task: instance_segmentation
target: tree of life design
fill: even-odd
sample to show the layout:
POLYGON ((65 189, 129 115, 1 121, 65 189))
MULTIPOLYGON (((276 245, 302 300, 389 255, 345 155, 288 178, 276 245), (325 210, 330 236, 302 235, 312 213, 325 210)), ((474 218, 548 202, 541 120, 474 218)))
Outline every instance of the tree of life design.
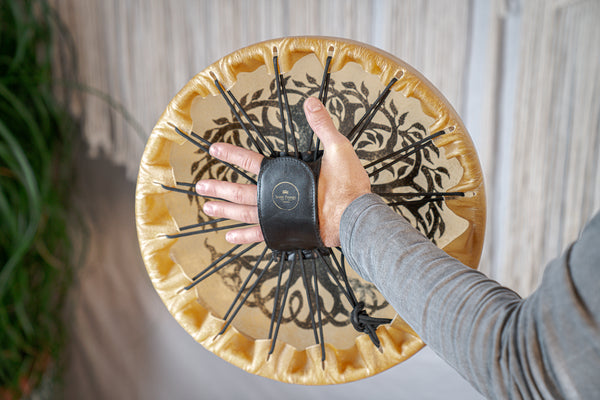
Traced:
MULTIPOLYGON (((355 148, 360 158, 366 161, 373 161, 400 148, 416 143, 426 137, 427 131, 422 123, 409 117, 409 111, 400 111, 393 98, 378 110, 378 117, 366 127, 355 148)), ((409 189, 413 192, 434 192, 443 190, 443 176, 450 177, 446 167, 435 166, 440 157, 440 150, 432 144, 411 157, 375 173, 371 178, 373 191, 380 193, 392 193, 409 189)), ((342 133, 348 134, 378 94, 373 92, 364 81, 345 80, 341 77, 331 79, 329 83, 329 94, 326 106, 336 125, 342 133)), ((278 99, 276 79, 271 78, 269 84, 242 95, 239 99, 239 104, 265 138, 277 149, 283 148, 281 116, 278 99)), ((286 76, 282 81, 290 100, 290 112, 300 151, 308 151, 312 145, 312 132, 305 119, 302 104, 308 97, 319 95, 320 86, 317 78, 306 72, 302 75, 286 76)), ((390 206, 406 217, 423 233, 433 241, 444 233, 445 227, 442 215, 445 202, 410 198, 390 202, 390 206)), ((224 109, 221 115, 211 115, 212 125, 200 133, 210 143, 225 142, 251 149, 253 144, 243 130, 243 126, 231 110, 224 109)), ((351 311, 339 295, 338 289, 329 274, 325 272, 321 261, 317 260, 318 266, 316 276, 323 295, 331 299, 323 309, 323 325, 330 324, 341 326, 350 324, 349 316, 351 311)), ((298 283, 302 278, 297 269, 292 276, 287 313, 282 318, 282 323, 293 323, 304 329, 311 329, 311 317, 306 296, 298 283)), ((241 178, 237 172, 228 168, 201 150, 196 150, 197 158, 190 166, 190 172, 194 184, 202 179, 214 179, 238 182, 241 178)), ((277 270, 269 270, 246 301, 246 306, 260 309, 266 317, 272 317, 273 309, 270 305, 275 297, 277 270)), ((233 292, 239 292, 243 282, 242 277, 250 271, 259 256, 246 255, 232 262, 233 266, 217 271, 223 282, 233 292)), ((366 311, 371 314, 389 307, 388 303, 379 295, 372 284, 353 278, 350 283, 357 294, 358 300, 364 302, 366 311)), ((202 211, 203 200, 190 194, 189 199, 197 208, 197 218, 200 223, 208 220, 202 211)), ((206 243, 213 261, 223 256, 223 252, 206 243)), ((244 288, 241 293, 246 293, 250 289, 244 288)), ((309 273, 307 279, 315 278, 309 273)), ((312 309, 316 306, 313 298, 312 309)))
MULTIPOLYGON (((409 158, 404 159, 392 166, 376 173, 371 178, 374 193, 415 193, 427 193, 442 192, 445 186, 444 179, 450 177, 449 168, 440 165, 440 149, 431 144, 409 158)), ((428 134, 425 126, 417 121, 405 126, 409 112, 399 110, 393 99, 379 109, 378 119, 369 123, 355 149, 361 160, 373 161, 400 148, 416 143, 428 134)), ((370 92, 364 82, 342 81, 331 79, 328 100, 326 106, 339 131, 346 134, 353 128, 361 113, 368 108, 370 92)), ((446 208, 443 198, 405 198, 395 202, 392 194, 389 204, 396 211, 408 219, 415 227, 436 244, 438 238, 444 234, 446 227, 443 216, 446 208)), ((281 121, 274 79, 269 86, 241 96, 239 102, 260 131, 276 146, 281 146, 281 121)), ((291 101, 290 107, 296 132, 304 132, 298 138, 300 148, 307 149, 312 133, 304 117, 302 106, 305 99, 319 93, 319 83, 315 77, 305 73, 304 80, 294 79, 290 76, 283 78, 291 101)), ((213 119, 214 127, 203 131, 203 137, 212 142, 225 142, 248 148, 252 145, 243 132, 240 124, 230 111, 227 115, 213 119)), ((193 175, 194 183, 202 179, 224 179, 234 182, 239 181, 239 174, 221 165, 214 159, 198 150, 198 160, 191 165, 190 171, 193 175)), ((199 223, 206 218, 202 212, 198 212, 199 223)), ((190 195, 190 200, 199 204, 199 199, 190 195)))

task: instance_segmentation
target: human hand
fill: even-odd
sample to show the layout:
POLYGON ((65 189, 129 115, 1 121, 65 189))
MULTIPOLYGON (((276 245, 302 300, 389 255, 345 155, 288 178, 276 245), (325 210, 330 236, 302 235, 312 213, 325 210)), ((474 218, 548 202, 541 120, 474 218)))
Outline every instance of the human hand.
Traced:
MULTIPOLYGON (((310 97, 304 102, 304 109, 308 123, 323 144, 324 150, 318 185, 318 208, 321 240, 328 247, 340 246, 339 227, 342 214, 348 205, 355 199, 366 193, 370 193, 370 181, 349 140, 337 131, 327 111, 318 99, 310 97)), ((211 201, 205 203, 203 212, 212 217, 231 219, 258 225, 257 190, 255 185, 226 182, 214 180, 202 180, 197 183, 196 188, 198 194, 222 198, 231 202, 211 201)), ((263 156, 252 151, 224 143, 215 143, 210 148, 210 154, 219 159, 236 165, 252 173, 258 174, 263 156)), ((254 226, 230 231, 226 235, 226 240, 237 244, 257 242, 264 240, 260 227, 254 226)))
POLYGON ((340 246, 339 232, 340 220, 344 211, 351 202, 362 195, 371 192, 371 187, 369 178, 354 150, 349 140, 336 129, 326 109, 317 98, 308 98, 304 104, 304 109, 308 123, 323 144, 324 152, 321 164, 318 186, 318 208, 321 240, 328 247, 340 246))

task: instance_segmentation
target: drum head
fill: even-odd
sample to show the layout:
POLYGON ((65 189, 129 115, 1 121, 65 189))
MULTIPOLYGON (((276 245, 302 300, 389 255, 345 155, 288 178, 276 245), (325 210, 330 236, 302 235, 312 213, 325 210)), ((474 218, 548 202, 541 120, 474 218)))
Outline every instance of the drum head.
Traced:
POLYGON ((317 144, 301 107, 307 96, 322 97, 338 129, 351 140, 370 177, 373 190, 445 252, 474 268, 479 262, 485 226, 485 199, 482 174, 473 144, 456 112, 433 86, 410 66, 383 51, 348 40, 316 37, 298 37, 267 41, 236 51, 201 71, 172 99, 151 134, 141 161, 136 193, 136 221, 142 255, 154 287, 171 314, 189 334, 211 352, 249 372, 285 382, 305 384, 328 384, 352 381, 378 373, 410 357, 424 345, 421 340, 397 314, 372 284, 363 280, 347 265, 340 249, 329 249, 324 255, 297 259, 274 252, 264 244, 235 246, 224 240, 228 227, 237 224, 233 221, 213 220, 201 211, 206 198, 196 195, 193 186, 201 179, 217 179, 251 184, 257 177, 212 158, 206 151, 212 142, 226 142, 268 154, 286 152, 314 153, 317 144), (347 298, 350 291, 369 316, 391 320, 376 327, 376 338, 356 330, 351 322, 353 306, 347 298))

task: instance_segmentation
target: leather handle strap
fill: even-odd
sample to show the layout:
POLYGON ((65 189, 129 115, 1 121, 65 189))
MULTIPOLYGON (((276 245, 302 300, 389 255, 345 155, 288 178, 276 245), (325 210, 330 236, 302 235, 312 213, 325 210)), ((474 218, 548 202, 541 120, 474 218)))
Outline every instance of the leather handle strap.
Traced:
POLYGON ((273 158, 265 157, 262 161, 257 184, 258 195, 257 200, 260 226, 267 245, 270 249, 285 251, 314 249, 324 247, 319 234, 317 189, 320 166, 320 159, 313 162, 306 162, 296 158, 284 156, 273 158))

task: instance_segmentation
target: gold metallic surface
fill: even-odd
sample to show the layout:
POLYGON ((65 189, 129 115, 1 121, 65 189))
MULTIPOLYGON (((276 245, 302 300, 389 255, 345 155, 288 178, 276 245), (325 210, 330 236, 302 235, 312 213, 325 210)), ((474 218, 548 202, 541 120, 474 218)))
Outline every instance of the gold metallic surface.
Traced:
POLYGON ((271 341, 264 339, 255 339, 241 333, 232 327, 215 339, 223 324, 223 320, 216 317, 198 302, 195 291, 179 291, 190 282, 170 256, 170 250, 177 240, 164 238, 164 233, 177 231, 177 227, 166 206, 165 191, 156 182, 175 186, 170 159, 172 144, 182 144, 185 140, 176 134, 170 124, 174 124, 184 131, 190 131, 192 127, 190 107, 197 96, 219 95, 210 74, 214 74, 227 89, 233 86, 239 73, 253 71, 264 65, 273 74, 272 58, 273 48, 277 48, 281 71, 289 71, 297 60, 313 52, 324 65, 330 47, 336 49, 330 71, 338 71, 350 62, 358 62, 366 72, 377 75, 382 82, 387 82, 394 76, 402 75, 393 89, 407 97, 419 100, 425 113, 436 121, 430 128, 431 133, 453 125, 454 131, 435 140, 436 146, 444 149, 446 157, 458 159, 464 171, 461 181, 450 191, 462 191, 470 194, 464 197, 447 199, 446 204, 454 213, 468 221, 469 226, 460 236, 444 247, 446 252, 474 269, 479 263, 485 228, 485 196, 482 173, 473 144, 462 122, 454 110, 438 91, 420 74, 402 61, 380 50, 348 40, 318 37, 299 37, 266 41, 237 51, 216 62, 194 77, 170 102, 151 134, 141 160, 136 193, 136 222, 141 251, 151 281, 169 311, 185 330, 207 349, 235 365, 249 372, 284 382, 313 385, 349 382, 376 374, 406 359, 423 347, 423 343, 407 324, 397 317, 392 323, 377 330, 384 351, 379 351, 365 334, 360 335, 351 347, 340 350, 326 343, 326 360, 323 368, 320 347, 316 345, 300 350, 278 340, 274 353, 267 359, 271 341))

